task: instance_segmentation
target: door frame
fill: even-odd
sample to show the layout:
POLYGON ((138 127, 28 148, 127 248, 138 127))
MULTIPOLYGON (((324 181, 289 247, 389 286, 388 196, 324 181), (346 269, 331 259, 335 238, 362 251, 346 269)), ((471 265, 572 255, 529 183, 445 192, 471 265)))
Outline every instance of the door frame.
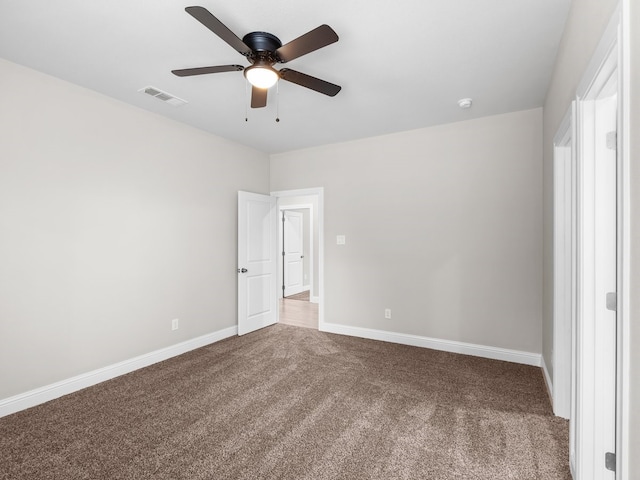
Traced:
MULTIPOLYGON (((617 347, 616 343, 617 313, 605 309, 605 297, 609 291, 617 293, 617 184, 615 180, 617 157, 614 163, 607 164, 607 154, 599 154, 607 149, 604 139, 610 128, 603 122, 598 105, 615 93, 615 104, 618 105, 617 88, 617 50, 613 49, 584 96, 578 98, 576 119, 578 127, 577 159, 578 193, 577 306, 578 310, 577 335, 576 427, 578 434, 575 449, 575 466, 578 479, 615 478, 615 473, 605 471, 605 452, 615 453, 616 367, 617 347), (598 175, 598 169, 614 169, 613 185, 608 183, 607 176, 598 175), (612 228, 602 228, 601 221, 614 223, 612 228)), ((617 132, 617 122, 614 117, 615 128, 617 132)))
MULTIPOLYGON (((309 210, 310 223, 309 230, 306 234, 309 235, 309 250, 308 254, 310 258, 309 265, 309 275, 310 301, 314 301, 311 295, 313 293, 314 281, 314 258, 315 252, 314 248, 313 221, 314 210, 312 204, 280 205, 278 203, 278 210, 280 221, 282 221, 282 215, 285 210, 309 210)), ((282 229, 280 226, 279 231, 281 232, 279 235, 280 241, 278 242, 279 248, 282 247, 282 229)), ((282 255, 279 255, 279 276, 282 268, 282 255)), ((282 288, 280 288, 279 298, 282 298, 282 288)))
MULTIPOLYGON (((318 204, 316 215, 318 219, 318 244, 316 249, 318 257, 318 328, 321 332, 326 330, 325 322, 324 285, 324 187, 318 187, 314 188, 309 188, 292 190, 272 191, 271 196, 277 197, 277 208, 280 209, 279 198, 283 197, 306 196, 317 196, 318 204)), ((278 320, 279 322, 279 309, 277 309, 278 320)))
MULTIPOLYGON (((554 173, 554 193, 553 197, 554 213, 554 250, 553 263, 554 267, 553 336, 552 364, 553 368, 553 381, 551 386, 554 414, 567 419, 572 418, 575 407, 572 395, 572 367, 575 363, 575 352, 574 337, 576 318, 576 193, 575 103, 573 101, 554 139, 553 151, 554 173)), ((571 427, 570 435, 572 447, 575 433, 571 427)))
POLYGON ((618 140, 618 251, 618 368, 617 377, 618 383, 617 454, 617 468, 620 480, 631 480, 630 461, 631 452, 630 443, 631 396, 630 391, 631 378, 630 367, 631 336, 630 332, 631 318, 630 302, 631 294, 631 187, 630 130, 631 44, 630 33, 631 27, 630 0, 622 0, 619 15, 618 43, 620 47, 619 66, 621 73, 619 77, 620 83, 618 90, 621 108, 619 113, 618 140))
MULTIPOLYGON (((630 395, 628 389, 630 380, 629 367, 629 337, 630 315, 629 309, 630 283, 630 207, 629 108, 628 100, 630 74, 628 25, 628 2, 625 0, 615 11, 576 90, 576 111, 578 162, 581 154, 580 149, 589 148, 588 142, 583 140, 582 101, 592 98, 608 77, 607 73, 617 70, 618 118, 617 133, 617 177, 616 181, 617 195, 617 252, 616 257, 617 279, 616 394, 615 439, 616 471, 615 478, 619 480, 630 480, 629 463, 630 395)), ((589 418, 585 426, 582 419, 576 419, 576 442, 582 448, 593 445, 594 437, 599 434, 595 419, 589 418)), ((572 473, 577 480, 594 479, 593 462, 584 462, 572 473)), ((593 376, 588 369, 581 370, 579 365, 572 365, 572 374, 591 382, 593 387, 593 376)), ((593 403, 597 392, 592 391, 577 397, 576 401, 593 403)), ((583 295, 584 290, 583 273, 578 269, 577 281, 579 295, 583 295)), ((585 353, 583 338, 579 334, 576 339, 576 347, 585 353)), ((579 296, 577 306, 578 315, 583 316, 584 305, 579 296)), ((586 214, 577 210, 578 222, 586 214)), ((578 176, 578 193, 582 187, 582 179, 578 176)), ((598 456, 597 462, 605 461, 598 456)), ((579 241, 578 254, 582 247, 579 241)))

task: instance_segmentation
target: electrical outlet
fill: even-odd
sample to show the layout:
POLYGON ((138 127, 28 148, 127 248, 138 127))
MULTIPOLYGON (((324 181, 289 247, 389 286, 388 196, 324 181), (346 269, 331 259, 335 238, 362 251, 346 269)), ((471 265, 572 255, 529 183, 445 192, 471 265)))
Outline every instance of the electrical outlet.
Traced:
POLYGON ((391 309, 387 308, 384 312, 385 319, 391 319, 391 309))
POLYGON ((346 236, 344 235, 337 235, 336 238, 336 244, 339 245, 345 245, 346 243, 346 236))
POLYGON ((176 330, 179 329, 179 319, 175 318, 177 319, 173 319, 171 323, 171 328, 172 330, 176 330))

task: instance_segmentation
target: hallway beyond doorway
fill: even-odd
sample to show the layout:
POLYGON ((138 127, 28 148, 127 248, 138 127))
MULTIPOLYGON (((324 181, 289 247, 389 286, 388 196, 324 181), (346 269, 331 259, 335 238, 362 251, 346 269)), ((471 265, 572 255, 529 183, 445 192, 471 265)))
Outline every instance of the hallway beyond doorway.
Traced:
POLYGON ((309 328, 318 329, 318 304, 303 300, 296 299, 297 295, 278 300, 280 312, 279 317, 279 323, 296 326, 309 328))

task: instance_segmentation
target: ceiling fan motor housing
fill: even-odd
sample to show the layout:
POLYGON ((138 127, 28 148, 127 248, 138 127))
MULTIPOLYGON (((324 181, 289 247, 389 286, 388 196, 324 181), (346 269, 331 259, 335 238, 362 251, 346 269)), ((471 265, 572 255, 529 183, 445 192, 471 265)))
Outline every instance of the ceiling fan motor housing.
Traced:
POLYGON ((267 32, 252 32, 245 35, 242 40, 252 51, 248 58, 254 63, 266 63, 271 65, 279 61, 275 51, 282 46, 281 41, 274 35, 267 32))

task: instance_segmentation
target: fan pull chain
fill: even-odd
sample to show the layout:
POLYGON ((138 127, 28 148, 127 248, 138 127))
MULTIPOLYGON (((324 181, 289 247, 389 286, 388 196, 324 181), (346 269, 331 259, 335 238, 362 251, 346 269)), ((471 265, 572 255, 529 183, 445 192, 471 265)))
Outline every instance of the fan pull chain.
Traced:
POLYGON ((245 79, 245 122, 248 122, 248 80, 245 79))
POLYGON ((276 117, 275 121, 278 122, 280 122, 279 113, 279 79, 276 83, 276 117))

